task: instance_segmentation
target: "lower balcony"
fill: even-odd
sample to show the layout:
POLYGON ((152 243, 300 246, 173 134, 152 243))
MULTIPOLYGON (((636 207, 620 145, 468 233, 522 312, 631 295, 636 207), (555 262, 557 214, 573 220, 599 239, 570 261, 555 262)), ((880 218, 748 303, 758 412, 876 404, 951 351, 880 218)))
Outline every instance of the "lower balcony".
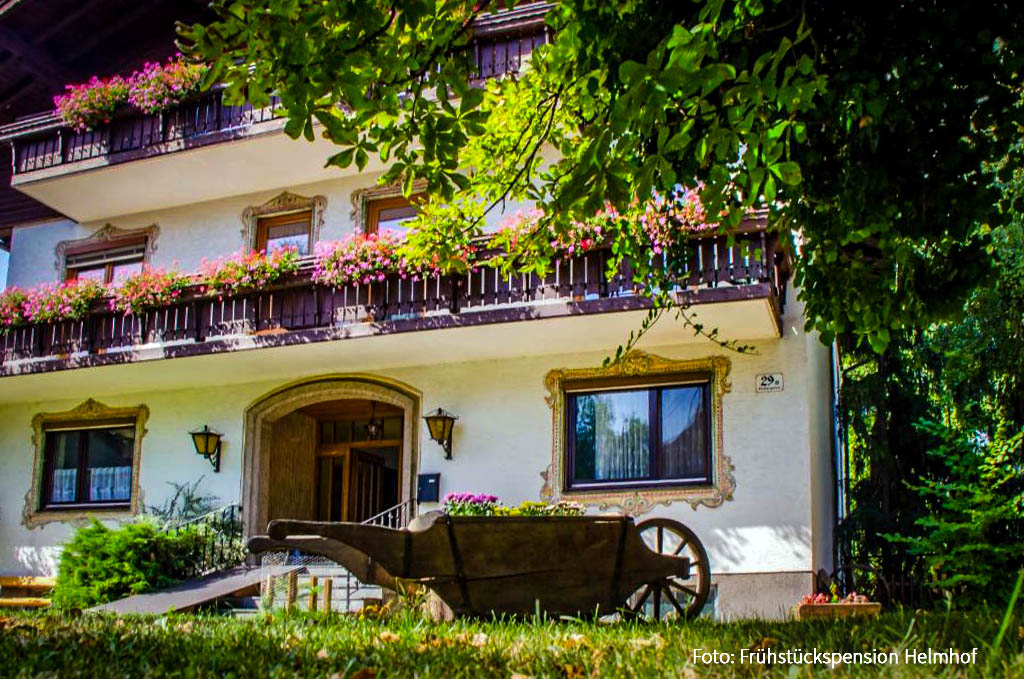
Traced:
MULTIPOLYGON (((488 267, 463 275, 438 275, 415 281, 394 276, 373 284, 329 287, 316 284, 311 277, 312 263, 305 263, 298 273, 275 286, 227 298, 193 295, 169 306, 134 315, 113 312, 101 301, 84 319, 20 327, 0 336, 0 378, 81 368, 384 336, 436 334, 440 331, 503 324, 502 334, 510 338, 523 321, 547 321, 629 312, 641 315, 652 303, 640 291, 627 261, 610 280, 607 276, 609 251, 598 249, 560 261, 546 277, 530 274, 505 275, 488 267)), ((736 235, 731 244, 724 235, 699 239, 686 270, 685 284, 673 292, 678 301, 698 305, 703 325, 717 328, 722 336, 742 340, 778 338, 787 277, 786 259, 776 246, 776 237, 759 228, 736 235)), ((623 318, 600 341, 622 342, 639 318, 623 318)), ((579 331, 579 340, 572 340, 572 328, 559 333, 582 347, 593 330, 570 320, 579 331)), ((545 341, 537 332, 520 337, 525 344, 545 341)))

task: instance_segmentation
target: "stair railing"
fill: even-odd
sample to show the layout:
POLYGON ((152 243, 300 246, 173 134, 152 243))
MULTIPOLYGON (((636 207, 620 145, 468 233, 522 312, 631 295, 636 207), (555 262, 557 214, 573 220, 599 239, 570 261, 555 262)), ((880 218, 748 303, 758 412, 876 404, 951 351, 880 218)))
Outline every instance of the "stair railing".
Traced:
POLYGON ((397 529, 405 528, 415 516, 416 510, 416 503, 415 499, 411 498, 386 509, 361 522, 364 525, 374 525, 397 529))
POLYGON ((241 508, 240 504, 229 504, 190 520, 169 524, 164 528, 164 532, 187 540, 191 543, 186 553, 185 563, 180 564, 179 577, 185 578, 198 577, 221 570, 234 567, 244 563, 247 553, 245 544, 241 508))

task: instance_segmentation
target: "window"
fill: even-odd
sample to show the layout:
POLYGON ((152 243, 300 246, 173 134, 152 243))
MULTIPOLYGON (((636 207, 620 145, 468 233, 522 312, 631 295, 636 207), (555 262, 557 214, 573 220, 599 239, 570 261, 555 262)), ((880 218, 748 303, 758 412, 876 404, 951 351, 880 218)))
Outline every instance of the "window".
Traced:
POLYGON ((81 505, 126 506, 131 502, 136 425, 135 421, 129 421, 75 428, 49 428, 44 430, 44 478, 41 506, 47 509, 81 505))
POLYGON ((307 210, 288 214, 259 218, 257 225, 256 249, 269 254, 281 249, 290 247, 296 249, 300 256, 306 256, 312 253, 312 210, 307 210))
POLYGON ((140 272, 143 267, 147 246, 145 238, 115 243, 96 244, 68 251, 65 255, 66 280, 91 279, 106 284, 115 282, 129 275, 140 272))
POLYGON ((425 194, 414 194, 410 199, 400 196, 371 199, 367 202, 366 212, 367 216, 366 233, 377 233, 389 231, 403 232, 408 228, 402 225, 419 214, 416 204, 425 200, 425 194))
POLYGON ((670 485, 705 485, 711 483, 712 473, 711 456, 710 381, 650 386, 613 386, 575 391, 566 389, 567 438, 566 489, 578 489, 670 485))

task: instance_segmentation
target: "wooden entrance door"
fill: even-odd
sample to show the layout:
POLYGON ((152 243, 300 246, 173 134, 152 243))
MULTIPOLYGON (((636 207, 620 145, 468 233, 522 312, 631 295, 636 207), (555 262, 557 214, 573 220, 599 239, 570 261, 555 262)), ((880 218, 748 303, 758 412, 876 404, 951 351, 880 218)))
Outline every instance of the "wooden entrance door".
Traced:
POLYGON ((402 442, 404 412, 396 406, 365 400, 352 399, 319 404, 307 413, 317 416, 318 519, 324 521, 362 522, 397 504, 400 495, 399 472, 402 466, 402 442))
POLYGON ((361 522, 374 516, 391 505, 386 504, 384 491, 385 487, 384 478, 387 471, 384 458, 368 450, 362 449, 353 449, 350 454, 349 496, 348 521, 361 522))

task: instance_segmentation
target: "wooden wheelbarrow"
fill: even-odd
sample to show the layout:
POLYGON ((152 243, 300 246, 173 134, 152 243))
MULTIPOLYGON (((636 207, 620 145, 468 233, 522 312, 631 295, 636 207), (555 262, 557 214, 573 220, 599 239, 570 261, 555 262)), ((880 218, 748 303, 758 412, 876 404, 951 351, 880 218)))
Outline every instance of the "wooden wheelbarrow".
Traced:
POLYGON ((508 517, 449 516, 437 511, 415 518, 405 530, 364 524, 271 520, 267 536, 255 536, 247 542, 251 552, 296 550, 326 557, 345 567, 361 582, 396 589, 396 578, 421 583, 435 592, 456 614, 471 615, 507 614, 528 615, 540 610, 552 615, 601 615, 619 611, 650 617, 692 617, 702 612, 710 587, 710 571, 705 550, 694 534, 682 523, 658 518, 635 524, 632 517, 566 516, 508 517))

